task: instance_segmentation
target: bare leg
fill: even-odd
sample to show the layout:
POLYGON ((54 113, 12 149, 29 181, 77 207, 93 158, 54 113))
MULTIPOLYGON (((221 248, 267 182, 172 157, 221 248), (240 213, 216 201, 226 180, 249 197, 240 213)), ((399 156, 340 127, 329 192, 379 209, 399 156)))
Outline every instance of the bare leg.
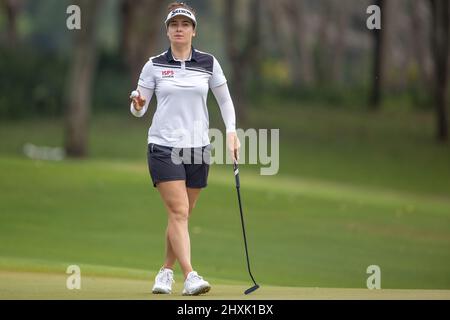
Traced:
MULTIPOLYGON (((168 229, 167 227, 166 234, 166 260, 165 258, 164 268, 172 269, 173 270, 174 265, 176 261, 176 257, 170 242, 168 233, 168 229)), ((187 188, 187 191, 189 203, 189 219, 190 217, 193 209, 200 194, 201 190, 202 189, 192 188, 187 188)), ((190 248, 189 246, 189 250, 190 252, 190 248)))
POLYGON ((187 191, 184 180, 159 182, 157 187, 166 207, 168 215, 168 222, 167 233, 172 251, 179 262, 186 279, 188 273, 192 271, 190 249, 190 241, 188 229, 189 201, 187 191))
POLYGON ((166 254, 165 261, 163 267, 166 268, 173 270, 176 260, 176 256, 171 245, 169 238, 168 228, 167 226, 166 233, 166 254))
POLYGON ((195 207, 196 202, 199 196, 202 189, 198 188, 187 188, 187 191, 189 203, 189 218, 190 218, 192 211, 195 207))

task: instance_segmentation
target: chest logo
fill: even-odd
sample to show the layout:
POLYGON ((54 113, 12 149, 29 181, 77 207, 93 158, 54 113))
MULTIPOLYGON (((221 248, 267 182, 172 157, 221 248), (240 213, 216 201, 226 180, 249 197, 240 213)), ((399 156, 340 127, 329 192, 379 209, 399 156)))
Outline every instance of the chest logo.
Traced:
POLYGON ((162 78, 174 78, 175 72, 172 70, 163 70, 162 72, 161 70, 162 76, 162 78))

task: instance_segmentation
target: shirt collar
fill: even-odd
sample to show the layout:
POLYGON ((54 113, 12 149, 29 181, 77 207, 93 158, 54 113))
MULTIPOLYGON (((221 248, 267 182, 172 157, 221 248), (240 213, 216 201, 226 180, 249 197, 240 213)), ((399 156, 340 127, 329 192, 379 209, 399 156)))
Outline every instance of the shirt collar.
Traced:
MULTIPOLYGON (((185 61, 196 61, 197 63, 197 52, 193 46, 192 47, 191 52, 191 56, 185 61)), ((166 58, 168 62, 176 62, 172 54, 172 53, 170 46, 166 53, 166 58)))

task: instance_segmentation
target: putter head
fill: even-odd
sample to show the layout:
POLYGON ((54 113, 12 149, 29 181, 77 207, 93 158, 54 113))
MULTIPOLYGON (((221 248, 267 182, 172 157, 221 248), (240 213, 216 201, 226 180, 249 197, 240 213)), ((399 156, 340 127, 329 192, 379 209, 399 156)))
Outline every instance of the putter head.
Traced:
POLYGON ((256 284, 254 286, 246 290, 245 293, 247 295, 251 293, 259 288, 259 286, 260 285, 256 284))

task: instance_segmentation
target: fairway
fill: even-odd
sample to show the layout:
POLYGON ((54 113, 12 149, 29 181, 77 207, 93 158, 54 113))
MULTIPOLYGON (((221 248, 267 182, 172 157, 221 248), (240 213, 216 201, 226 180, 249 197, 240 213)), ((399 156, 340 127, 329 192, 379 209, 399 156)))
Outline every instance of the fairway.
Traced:
MULTIPOLYGON (((366 268, 370 265, 380 265, 383 288, 422 289, 448 289, 450 285, 449 266, 450 202, 446 198, 360 187, 317 180, 298 180, 287 177, 262 177, 243 170, 241 176, 249 244, 255 278, 268 286, 366 288, 366 268)), ((156 192, 149 187, 146 166, 133 162, 95 161, 69 161, 54 163, 2 157, 0 161, 0 184, 3 191, 0 206, 0 269, 7 270, 32 271, 65 270, 69 264, 106 266, 101 270, 96 269, 96 274, 101 276, 116 275, 113 268, 145 270, 157 270, 163 261, 165 213, 156 192)), ((213 278, 244 283, 248 281, 239 218, 231 172, 216 167, 211 170, 210 187, 206 190, 190 222, 193 257, 199 272, 213 278)), ((154 273, 145 274, 147 279, 153 279, 154 273)), ((130 275, 141 280, 142 275, 130 275)), ((120 276, 131 276, 121 271, 120 276)), ((176 275, 181 272, 176 266, 176 275)))
POLYGON ((437 300, 441 299, 450 300, 450 290, 397 290, 393 289, 381 290, 355 289, 329 288, 304 288, 269 286, 264 286, 249 295, 243 295, 244 290, 249 287, 245 285, 229 285, 212 283, 212 290, 206 295, 186 297, 181 295, 182 286, 180 282, 174 283, 172 295, 151 295, 151 281, 116 278, 86 276, 82 278, 82 286, 80 290, 68 290, 65 286, 67 277, 63 274, 6 272, 2 271, 0 275, 0 299, 62 299, 66 300, 79 299, 103 299, 162 300, 166 299, 175 300, 181 299, 186 300, 311 300, 319 299, 324 300, 362 300, 381 299, 385 300, 394 299, 430 299, 437 300))
MULTIPOLYGON (((298 150, 289 147, 296 142, 291 140, 286 129, 280 147, 280 173, 275 176, 260 176, 258 166, 242 165, 240 169, 241 191, 253 275, 262 288, 250 297, 257 299, 339 299, 378 298, 382 299, 448 297, 450 286, 450 213, 448 153, 423 145, 419 157, 412 157, 412 146, 396 147, 395 159, 408 159, 407 166, 387 158, 392 147, 380 135, 381 142, 366 146, 364 140, 351 142, 362 152, 355 154, 339 153, 339 142, 344 150, 350 146, 344 138, 331 145, 306 143, 298 150), (381 291, 369 291, 366 286, 368 266, 379 265, 381 272, 381 291), (446 170, 425 170, 423 164, 432 161, 446 170), (383 159, 370 156, 375 149, 384 155, 383 159)), ((41 298, 162 299, 149 294, 155 274, 163 262, 166 213, 159 195, 150 182, 142 140, 145 126, 131 130, 128 135, 122 135, 126 125, 120 119, 110 116, 97 120, 92 145, 93 155, 90 159, 53 162, 27 159, 17 151, 28 141, 39 144, 57 144, 55 137, 60 136, 59 129, 47 121, 1 126, 0 131, 7 138, 0 149, 0 289, 2 298, 41 298), (65 289, 66 270, 69 265, 79 265, 83 276, 83 287, 79 293, 65 289), (118 149, 105 148, 114 144, 118 149)), ((202 193, 189 223, 194 268, 213 284, 210 299, 242 298, 242 292, 252 285, 247 271, 234 178, 231 165, 213 165, 210 170, 209 185, 202 193)), ((179 265, 175 269, 175 294, 170 297, 176 300, 182 281, 179 265)), ((340 119, 349 129, 363 121, 356 116, 352 121, 340 119)))

